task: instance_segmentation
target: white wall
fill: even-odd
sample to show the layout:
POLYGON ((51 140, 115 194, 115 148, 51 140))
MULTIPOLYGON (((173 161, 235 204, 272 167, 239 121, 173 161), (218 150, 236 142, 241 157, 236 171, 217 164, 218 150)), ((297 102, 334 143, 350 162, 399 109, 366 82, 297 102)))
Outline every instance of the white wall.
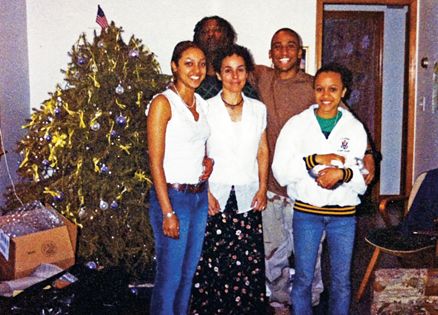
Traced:
MULTIPOLYGON (((48 96, 47 92, 53 92, 57 83, 62 83, 63 79, 60 69, 65 69, 70 60, 67 54, 81 33, 86 33, 91 41, 94 31, 100 31, 100 27, 95 23, 97 4, 101 5, 105 12, 109 21, 113 20, 125 30, 125 41, 133 34, 156 54, 164 72, 169 73, 169 60, 174 45, 180 40, 192 38, 194 24, 204 16, 217 15, 224 17, 233 24, 238 34, 238 42, 250 48, 257 63, 270 64, 268 53, 270 39, 274 31, 283 26, 294 28, 302 35, 305 46, 309 46, 309 73, 315 73, 315 46, 316 0, 241 0, 237 1, 223 0, 163 0, 154 2, 146 0, 96 0, 0 0, 0 39, 1 43, 0 78, 0 109, 2 130, 7 131, 5 143, 9 145, 8 151, 13 150, 14 144, 21 134, 20 127, 28 116, 32 107, 38 107, 48 96)), ((432 114, 432 74, 430 65, 427 70, 418 67, 418 100, 424 96, 426 100, 426 110, 417 107, 415 154, 415 173, 437 166, 438 144, 438 120, 436 111, 432 114)), ((419 56, 427 55, 432 64, 437 60, 437 5, 436 0, 420 0, 419 21, 425 20, 418 28, 419 38, 419 56)), ((394 130, 390 138, 382 139, 385 161, 394 161, 389 167, 399 167, 398 157, 391 156, 399 151, 400 133, 392 124, 399 123, 401 110, 396 108, 382 114, 386 130, 394 130), (394 149, 391 138, 397 144, 394 149)), ((398 183, 400 179, 392 177, 398 170, 391 170, 391 175, 382 175, 383 193, 397 193, 391 183, 398 183)), ((7 180, 2 159, 0 169, 0 194, 7 180)), ((17 162, 12 155, 12 173, 14 173, 17 162)), ((397 62, 393 65, 399 66, 403 63, 397 62)), ((399 53, 396 49, 392 53, 399 53)), ((401 25, 396 23, 395 28, 401 25)))
POLYGON ((403 104, 404 71, 406 28, 406 17, 407 7, 389 7, 382 5, 371 6, 359 5, 325 5, 324 10, 351 11, 365 11, 384 12, 384 32, 383 65, 382 110, 381 151, 383 158, 381 163, 380 186, 380 194, 387 195, 398 194, 400 190, 401 160, 402 144, 403 104))
POLYGON ((382 100, 383 104, 382 117, 382 135, 381 135, 383 159, 381 165, 381 172, 380 193, 383 195, 400 194, 401 171, 403 115, 403 106, 405 74, 406 23, 407 8, 385 8, 385 19, 384 26, 385 30, 384 45, 383 86, 382 100))
POLYGON ((437 23, 438 11, 438 0, 421 0, 418 12, 421 23, 418 28, 418 53, 417 76, 417 98, 416 119, 415 125, 416 127, 415 144, 414 177, 418 176, 421 172, 438 167, 438 40, 438 27, 437 23), (423 57, 427 57, 430 65, 426 68, 421 67, 420 62, 423 57), (433 88, 436 92, 435 101, 433 101, 433 88), (435 83, 433 83, 434 77, 434 67, 435 69, 435 83))
POLYGON ((268 51, 271 37, 276 30, 282 27, 292 27, 302 36, 304 45, 310 47, 308 60, 311 61, 309 72, 315 73, 315 38, 316 16, 316 0, 272 0, 268 1, 262 0, 188 0, 184 1, 172 0, 151 1, 141 0, 122 1, 118 0, 29 0, 27 4, 29 51, 30 95, 32 107, 36 107, 48 97, 47 93, 54 90, 56 83, 61 83, 63 79, 60 69, 65 69, 69 60, 67 54, 81 33, 86 33, 91 41, 94 30, 100 31, 100 27, 95 22, 98 3, 102 7, 109 21, 114 20, 117 26, 122 26, 125 32, 124 39, 127 40, 133 34, 155 53, 164 73, 170 73, 170 58, 173 48, 177 42, 186 39, 192 39, 194 24, 205 16, 218 15, 228 20, 234 27, 238 35, 238 43, 251 49, 257 63, 269 64, 268 51))
POLYGON ((9 166, 11 178, 16 179, 16 170, 19 158, 18 154, 15 154, 16 142, 23 136, 23 132, 20 127, 29 115, 29 86, 27 44, 26 19, 26 5, 25 0, 17 0, 13 1, 5 0, 0 0, 0 50, 1 54, 0 63, 0 122, 1 132, 5 149, 8 153, 7 157, 8 165, 5 156, 0 157, 0 207, 3 203, 3 194, 8 186, 11 185, 8 173, 9 166))
MULTIPOLYGON (((26 0, 0 0, 0 124, 8 156, 10 172, 15 180, 20 157, 14 153, 16 143, 23 135, 23 131, 20 127, 30 115, 32 108, 38 108, 43 101, 49 97, 48 93, 54 91, 57 83, 63 84, 63 76, 60 70, 66 69, 69 61, 68 53, 82 32, 92 41, 94 31, 100 32, 100 27, 95 21, 98 3, 102 7, 109 21, 114 20, 116 25, 123 28, 125 32, 123 37, 127 41, 133 35, 142 40, 146 47, 155 53, 164 73, 170 73, 170 58, 174 45, 181 40, 192 39, 194 24, 205 16, 219 15, 231 22, 238 34, 238 42, 251 49, 257 63, 270 64, 268 53, 270 38, 276 30, 282 27, 291 27, 301 34, 305 45, 310 47, 308 60, 312 61, 308 69, 313 74, 315 70, 315 48, 316 0, 290 0, 286 1, 274 0, 267 1, 259 0, 188 0, 184 1, 172 0, 149 1, 145 0, 26 0)), ((4 202, 2 194, 11 183, 6 170, 5 157, 0 157, 0 207, 4 202)))

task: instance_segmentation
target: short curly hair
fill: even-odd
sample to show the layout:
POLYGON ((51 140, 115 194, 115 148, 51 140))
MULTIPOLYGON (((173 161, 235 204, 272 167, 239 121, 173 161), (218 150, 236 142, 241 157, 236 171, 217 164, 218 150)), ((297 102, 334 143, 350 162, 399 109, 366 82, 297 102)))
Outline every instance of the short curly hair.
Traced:
POLYGON ((230 56, 235 55, 242 57, 245 63, 245 67, 247 72, 249 72, 253 71, 255 67, 254 64, 253 58, 249 50, 245 47, 235 44, 234 44, 227 49, 219 52, 215 59, 213 61, 213 65, 215 72, 220 73, 221 68, 223 59, 230 56))

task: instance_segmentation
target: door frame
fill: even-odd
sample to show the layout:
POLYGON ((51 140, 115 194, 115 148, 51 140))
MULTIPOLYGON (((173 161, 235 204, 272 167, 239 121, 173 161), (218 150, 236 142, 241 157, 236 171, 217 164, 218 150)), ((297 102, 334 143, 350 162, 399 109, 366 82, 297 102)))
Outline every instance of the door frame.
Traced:
POLYGON ((407 24, 408 42, 406 46, 407 52, 407 65, 406 70, 407 78, 405 84, 406 88, 404 93, 405 105, 403 111, 403 121, 402 142, 401 162, 400 187, 400 193, 406 195, 411 189, 413 182, 414 156, 415 108, 416 66, 417 55, 416 51, 417 37, 417 12, 418 0, 317 0, 316 25, 316 62, 318 69, 321 65, 322 57, 323 21, 323 9, 325 4, 363 5, 381 5, 408 6, 407 24))
MULTIPOLYGON (((351 10, 333 11, 331 10, 325 12, 327 13, 323 16, 330 20, 330 15, 333 22, 339 19, 355 19, 362 16, 367 16, 367 20, 372 18, 376 23, 376 31, 373 37, 373 43, 369 45, 374 47, 378 46, 378 53, 375 57, 375 68, 373 67, 374 80, 373 80, 376 87, 373 110, 373 116, 369 116, 372 121, 372 129, 366 122, 366 118, 360 115, 361 113, 360 109, 353 110, 358 117, 362 117, 362 121, 373 140, 374 148, 377 150, 381 151, 382 121, 382 110, 383 106, 382 91, 383 69, 384 29, 384 12, 380 11, 372 11, 360 12, 351 10)), ((373 184, 367 192, 365 198, 361 201, 372 199, 370 200, 379 202, 380 194, 380 181, 378 181, 373 184)), ((324 35, 322 38, 322 44, 324 47, 324 35)), ((365 95, 363 90, 360 95, 365 95)), ((321 54, 321 63, 323 58, 321 54)), ((375 174, 378 174, 377 169, 375 174)), ((365 102, 361 105, 364 106, 365 102)), ((354 70, 351 67, 350 70, 354 70)))

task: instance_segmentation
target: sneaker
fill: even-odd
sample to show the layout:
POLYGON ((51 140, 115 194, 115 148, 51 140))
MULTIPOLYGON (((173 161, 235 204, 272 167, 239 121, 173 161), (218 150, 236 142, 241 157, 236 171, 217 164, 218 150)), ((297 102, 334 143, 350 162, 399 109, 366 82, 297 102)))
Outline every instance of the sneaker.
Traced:
POLYGON ((270 300, 272 306, 272 303, 277 303, 275 304, 282 305, 289 304, 290 302, 290 296, 289 292, 286 292, 282 290, 278 290, 280 291, 275 291, 271 292, 270 300))
POLYGON ((282 276, 278 279, 276 280, 275 285, 271 285, 270 296, 270 301, 273 302, 278 302, 282 304, 290 304, 290 291, 291 285, 290 276, 290 272, 289 268, 284 268, 282 271, 282 276))

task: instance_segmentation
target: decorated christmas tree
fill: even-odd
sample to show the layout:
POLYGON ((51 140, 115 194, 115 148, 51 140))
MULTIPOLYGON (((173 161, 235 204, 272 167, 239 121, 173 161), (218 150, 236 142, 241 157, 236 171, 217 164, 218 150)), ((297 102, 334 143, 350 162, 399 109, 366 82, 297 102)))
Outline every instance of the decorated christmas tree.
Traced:
MULTIPOLYGON (((145 109, 152 96, 162 90, 168 81, 168 76, 162 74, 154 55, 144 47, 140 40, 132 36, 127 45, 121 38, 122 29, 112 24, 102 29, 100 36, 95 31, 93 42, 89 42, 83 33, 70 52, 71 60, 65 71, 65 88, 59 85, 39 109, 35 109, 26 125, 27 133, 17 146, 22 158, 18 171, 22 180, 17 186, 17 194, 25 203, 32 200, 41 200, 77 224, 79 228, 78 259, 82 261, 93 261, 102 266, 121 265, 136 278, 150 265, 153 255, 153 240, 148 218, 147 194, 151 183, 148 165, 145 109)), ((7 209, 13 209, 19 206, 13 193, 8 192, 7 209)))

